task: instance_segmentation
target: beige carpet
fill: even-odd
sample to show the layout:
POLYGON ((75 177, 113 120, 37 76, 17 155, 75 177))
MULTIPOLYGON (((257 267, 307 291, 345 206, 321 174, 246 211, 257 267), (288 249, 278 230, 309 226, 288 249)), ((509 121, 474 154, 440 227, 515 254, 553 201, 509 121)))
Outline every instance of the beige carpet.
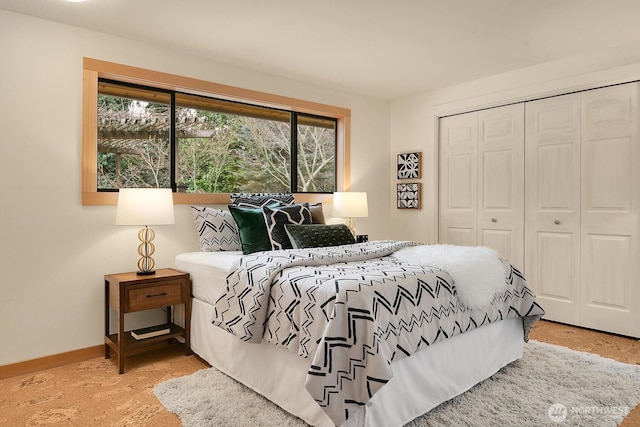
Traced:
MULTIPOLYGON (((563 347, 531 340, 524 348, 524 356, 470 390, 410 422, 406 427, 491 427, 495 426, 514 427, 554 427, 558 419, 564 427, 616 427, 640 401, 640 366, 621 363, 589 353, 577 352, 563 347)), ((213 425, 230 426, 303 427, 305 423, 213 368, 208 368, 185 377, 175 378, 159 384, 154 389, 154 393, 167 409, 177 414, 185 427, 199 427, 213 425)))
MULTIPOLYGON (((153 386, 168 379, 187 375, 208 366, 195 356, 184 357, 181 346, 173 345, 159 351, 138 354, 127 359, 125 375, 118 375, 114 359, 97 358, 61 367, 0 380, 0 425, 21 426, 180 426, 180 421, 175 415, 166 411, 152 393, 153 386)), ((532 339, 569 347, 581 351, 587 351, 627 363, 640 364, 640 344, 638 340, 600 333, 549 322, 539 322, 534 329, 532 339)), ((625 418, 622 427, 640 426, 640 405, 625 418)))

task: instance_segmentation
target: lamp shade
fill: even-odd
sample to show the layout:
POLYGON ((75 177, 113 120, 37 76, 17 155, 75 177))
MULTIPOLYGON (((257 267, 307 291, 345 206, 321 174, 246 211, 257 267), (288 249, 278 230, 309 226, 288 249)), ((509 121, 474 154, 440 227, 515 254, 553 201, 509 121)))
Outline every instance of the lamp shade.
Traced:
POLYGON ((368 213, 367 192, 335 192, 333 195, 334 210, 333 215, 337 217, 349 218, 358 217, 367 217, 368 213))
POLYGON ((172 190, 163 188, 121 188, 119 191, 115 225, 156 225, 175 224, 172 190))

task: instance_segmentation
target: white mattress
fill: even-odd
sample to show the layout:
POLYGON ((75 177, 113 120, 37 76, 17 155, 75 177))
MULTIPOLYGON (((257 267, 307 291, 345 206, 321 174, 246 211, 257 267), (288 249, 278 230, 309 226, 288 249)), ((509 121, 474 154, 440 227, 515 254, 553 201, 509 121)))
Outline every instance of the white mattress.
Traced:
POLYGON ((198 299, 213 304, 220 295, 223 289, 228 272, 234 261, 238 260, 242 255, 242 251, 232 251, 210 252, 201 251, 197 252, 183 253, 176 256, 175 261, 176 268, 182 271, 190 273, 192 281, 192 296, 198 299))
MULTIPOLYGON (((502 367, 521 357, 524 344, 521 318, 512 318, 476 329, 435 344, 426 349, 392 363, 393 378, 366 405, 359 417, 349 419, 344 426, 388 427, 401 426, 463 392, 492 375, 502 367)), ((310 362, 283 348, 268 344, 247 344, 212 324, 213 312, 212 300, 219 296, 228 268, 239 253, 203 252, 178 255, 175 267, 191 273, 194 291, 191 324, 191 344, 193 351, 213 366, 270 399, 287 411, 315 426, 333 426, 332 422, 304 389, 304 381, 310 362)))

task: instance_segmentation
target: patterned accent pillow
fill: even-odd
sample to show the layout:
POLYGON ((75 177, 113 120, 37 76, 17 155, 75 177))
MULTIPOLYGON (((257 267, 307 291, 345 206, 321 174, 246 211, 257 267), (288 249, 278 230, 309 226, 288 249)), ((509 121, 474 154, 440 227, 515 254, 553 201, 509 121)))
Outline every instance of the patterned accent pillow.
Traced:
POLYGON ((236 223, 230 212, 208 207, 203 207, 191 206, 192 214, 201 249, 203 251, 236 251, 241 249, 240 238, 236 223))
POLYGON ((289 249, 293 248, 289 238, 285 229, 285 224, 312 224, 312 218, 308 203, 303 204, 299 204, 280 207, 273 207, 265 206, 262 208, 265 222, 270 240, 271 244, 271 249, 275 250, 284 249, 289 249))
MULTIPOLYGON (((241 245, 243 254, 248 254, 261 251, 268 251, 272 249, 271 243, 265 222, 263 212, 263 207, 242 207, 234 205, 228 205, 229 210, 238 227, 241 245)), ((272 208, 279 207, 278 202, 268 206, 272 208)))
POLYGON ((289 205, 294 204, 294 198, 293 194, 287 193, 231 193, 230 198, 233 205, 244 207, 260 207, 272 204, 272 203, 277 202, 283 205, 289 205))
POLYGON ((309 208, 311 212, 312 218, 312 222, 315 224, 325 224, 325 218, 324 216, 322 203, 317 203, 309 205, 309 208))
POLYGON ((354 236, 345 224, 320 224, 298 225, 288 224, 284 226, 292 244, 293 248, 298 249, 320 247, 337 246, 355 243, 354 236))

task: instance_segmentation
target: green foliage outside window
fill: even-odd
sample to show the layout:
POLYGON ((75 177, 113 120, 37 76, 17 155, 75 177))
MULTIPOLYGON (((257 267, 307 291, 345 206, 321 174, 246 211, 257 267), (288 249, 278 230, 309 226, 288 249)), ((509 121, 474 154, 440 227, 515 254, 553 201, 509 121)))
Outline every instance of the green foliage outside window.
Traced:
MULTIPOLYGON (((335 120, 299 115, 296 136, 297 162, 296 185, 291 176, 292 152, 291 122, 282 119, 282 111, 276 118, 252 116, 178 105, 175 110, 176 160, 174 171, 177 191, 191 193, 268 192, 333 192, 335 187, 335 161, 336 137, 335 120)), ((107 94, 98 94, 98 188, 104 190, 126 187, 171 187, 171 149, 170 134, 171 120, 169 103, 153 102, 107 94)))

